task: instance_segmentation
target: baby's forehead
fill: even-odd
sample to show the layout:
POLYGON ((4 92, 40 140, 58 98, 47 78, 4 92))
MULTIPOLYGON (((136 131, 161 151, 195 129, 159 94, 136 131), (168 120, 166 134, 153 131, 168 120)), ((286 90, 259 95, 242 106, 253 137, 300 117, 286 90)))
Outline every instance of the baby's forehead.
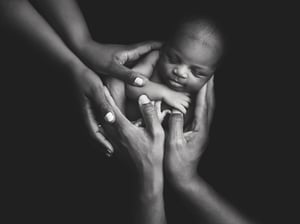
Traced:
POLYGON ((167 51, 169 51, 172 49, 178 49, 188 51, 186 52, 199 50, 202 51, 209 51, 214 54, 220 54, 222 50, 222 45, 218 39, 213 37, 208 33, 203 33, 197 32, 199 33, 189 32, 186 32, 179 34, 172 39, 167 45, 167 51))
POLYGON ((216 33, 212 32, 209 28, 201 26, 199 26, 191 24, 192 25, 187 25, 177 31, 172 39, 173 44, 177 42, 178 42, 178 40, 185 42, 193 42, 194 44, 203 45, 208 47, 212 47, 214 48, 222 46, 221 42, 221 38, 216 33))

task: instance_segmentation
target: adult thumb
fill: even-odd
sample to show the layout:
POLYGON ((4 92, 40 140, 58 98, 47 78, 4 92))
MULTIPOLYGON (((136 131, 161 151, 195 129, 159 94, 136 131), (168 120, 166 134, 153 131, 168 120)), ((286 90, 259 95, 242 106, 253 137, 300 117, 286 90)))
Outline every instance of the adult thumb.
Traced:
POLYGON ((159 119, 156 112, 155 107, 151 102, 149 98, 145 95, 141 95, 138 100, 141 112, 147 129, 151 132, 150 133, 155 135, 159 131, 163 128, 162 127, 159 121, 159 119))
POLYGON ((141 74, 132 70, 128 68, 124 65, 120 63, 116 63, 112 66, 111 75, 114 76, 116 78, 120 79, 127 83, 127 84, 140 87, 144 86, 148 79, 141 74))
POLYGON ((171 116, 170 114, 169 123, 169 138, 172 139, 183 139, 184 136, 183 133, 184 122, 183 115, 180 111, 176 110, 173 110, 171 116))

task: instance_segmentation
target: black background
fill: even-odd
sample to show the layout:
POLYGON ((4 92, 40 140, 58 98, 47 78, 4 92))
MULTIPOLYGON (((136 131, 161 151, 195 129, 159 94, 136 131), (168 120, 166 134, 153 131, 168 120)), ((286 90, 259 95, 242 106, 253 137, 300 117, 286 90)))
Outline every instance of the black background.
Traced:
MULTIPOLYGON (((207 14, 216 18, 222 26, 227 38, 227 54, 215 78, 217 106, 209 146, 201 161, 199 172, 220 194, 249 217, 262 223, 290 223, 295 217, 295 209, 292 205, 295 197, 296 167, 292 159, 294 152, 300 149, 294 143, 297 129, 293 129, 295 121, 295 105, 297 104, 293 78, 298 75, 296 70, 289 70, 292 63, 291 54, 293 50, 292 33, 293 14, 285 10, 287 5, 238 2, 229 2, 223 3, 210 1, 157 3, 151 1, 131 3, 105 3, 98 1, 79 1, 80 5, 94 38, 100 42, 129 44, 151 39, 164 40, 168 34, 169 28, 184 16, 192 13, 207 14)), ((3 92, 1 106, 4 120, 1 151, 5 153, 4 160, 5 185, 8 189, 3 192, 9 199, 4 203, 12 223, 16 218, 45 224, 49 220, 61 223, 77 222, 86 223, 124 223, 131 208, 130 201, 131 195, 130 176, 115 158, 107 159, 89 143, 80 119, 72 93, 70 82, 63 73, 37 51, 12 33, 2 32, 1 37, 1 84, 3 92)), ((190 216, 180 205, 179 199, 169 189, 166 193, 167 214, 171 223, 191 223, 190 216)))

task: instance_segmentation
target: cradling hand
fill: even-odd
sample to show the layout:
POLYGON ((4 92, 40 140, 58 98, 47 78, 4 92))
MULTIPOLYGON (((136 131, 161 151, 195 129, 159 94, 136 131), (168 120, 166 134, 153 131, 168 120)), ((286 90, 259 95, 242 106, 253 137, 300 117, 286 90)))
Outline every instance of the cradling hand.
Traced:
POLYGON ((151 51, 157 49, 161 47, 161 43, 152 41, 144 42, 136 44, 130 45, 105 44, 101 44, 92 40, 90 40, 83 43, 78 53, 84 62, 94 71, 99 74, 111 76, 122 80, 131 85, 138 86, 143 86, 147 80, 144 76, 137 72, 135 72, 126 67, 127 64, 138 60, 142 56, 151 51))
POLYGON ((180 184, 188 182, 197 175, 197 166, 201 156, 204 152, 208 137, 210 122, 214 107, 213 92, 213 81, 212 79, 200 90, 198 98, 199 101, 197 129, 183 133, 183 127, 184 123, 183 114, 176 110, 171 113, 169 120, 169 133, 166 141, 165 164, 165 169, 168 179, 174 184, 180 184))
POLYGON ((128 153, 131 160, 135 166, 138 174, 143 175, 153 174, 153 172, 162 172, 162 166, 164 150, 164 132, 157 115, 155 105, 153 105, 147 96, 143 95, 139 97, 139 104, 145 126, 146 127, 139 127, 131 123, 122 113, 116 105, 107 88, 105 88, 105 95, 116 116, 116 121, 112 124, 106 124, 104 127, 108 137, 118 142, 122 147, 128 153))

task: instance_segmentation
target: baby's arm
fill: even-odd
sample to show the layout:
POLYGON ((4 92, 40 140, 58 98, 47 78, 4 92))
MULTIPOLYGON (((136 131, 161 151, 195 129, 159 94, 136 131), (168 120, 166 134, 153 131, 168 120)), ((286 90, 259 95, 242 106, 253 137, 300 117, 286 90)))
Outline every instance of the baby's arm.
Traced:
POLYGON ((132 70, 140 73, 144 75, 144 77, 148 78, 150 80, 142 87, 135 88, 134 86, 126 85, 126 93, 130 99, 135 100, 137 100, 140 95, 145 94, 152 100, 160 100, 157 98, 161 98, 156 94, 153 94, 153 90, 151 90, 150 85, 153 89, 151 80, 150 79, 152 75, 154 68, 159 56, 159 52, 157 51, 153 51, 144 57, 132 70))
MULTIPOLYGON (((136 101, 140 95, 146 94, 152 101, 163 101, 169 105, 179 110, 185 114, 188 107, 190 100, 186 94, 174 91, 167 87, 161 84, 153 82, 150 80, 142 87, 137 87, 126 85, 126 93, 129 98, 136 101)), ((131 70, 133 70, 142 74, 147 78, 150 79, 152 75, 154 67, 158 59, 159 55, 159 51, 154 51, 149 54, 138 64, 131 70)))

